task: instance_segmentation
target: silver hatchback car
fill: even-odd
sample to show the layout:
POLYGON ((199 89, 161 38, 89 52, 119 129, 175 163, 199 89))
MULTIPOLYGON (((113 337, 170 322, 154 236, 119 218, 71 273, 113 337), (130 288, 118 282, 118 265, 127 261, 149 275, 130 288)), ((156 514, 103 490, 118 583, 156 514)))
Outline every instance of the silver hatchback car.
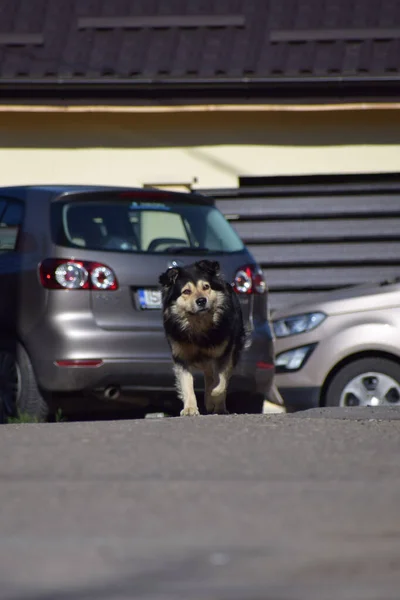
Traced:
MULTIPOLYGON (((163 333, 158 276, 170 266, 188 263, 211 256, 220 262, 222 270, 238 294, 249 335, 247 348, 231 382, 228 408, 236 412, 260 412, 274 375, 273 341, 268 318, 266 286, 259 266, 212 200, 195 193, 172 193, 159 190, 74 186, 25 186, 0 188, 0 395, 3 399, 3 411, 12 415, 17 409, 41 419, 45 418, 50 404, 66 403, 71 410, 100 404, 100 399, 113 404, 130 401, 144 414, 151 407, 178 413, 169 349, 163 333)), ((202 378, 196 380, 197 391, 202 391, 202 378)))

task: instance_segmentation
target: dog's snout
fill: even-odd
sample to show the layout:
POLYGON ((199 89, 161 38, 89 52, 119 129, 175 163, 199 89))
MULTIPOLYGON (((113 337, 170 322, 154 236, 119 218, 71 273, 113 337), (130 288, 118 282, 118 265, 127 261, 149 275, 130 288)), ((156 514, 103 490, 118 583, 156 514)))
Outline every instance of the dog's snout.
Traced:
POLYGON ((200 297, 196 299, 196 304, 200 307, 204 307, 206 305, 207 301, 208 300, 204 297, 200 297))

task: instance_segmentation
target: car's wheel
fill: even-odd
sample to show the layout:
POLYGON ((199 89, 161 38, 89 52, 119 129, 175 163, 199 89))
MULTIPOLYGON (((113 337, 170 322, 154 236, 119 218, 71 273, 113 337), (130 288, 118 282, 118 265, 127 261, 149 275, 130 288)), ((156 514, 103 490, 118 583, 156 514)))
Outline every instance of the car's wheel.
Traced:
POLYGON ((0 386, 0 424, 1 424, 5 423, 7 418, 6 416, 4 399, 4 395, 2 390, 0 386))
POLYGON ((8 417, 18 417, 18 415, 26 415, 38 421, 44 421, 48 413, 48 406, 41 393, 38 387, 32 365, 28 355, 24 348, 19 344, 0 345, 0 387, 1 407, 0 411, 3 421, 7 421, 8 417))
POLYGON ((236 392, 231 394, 228 394, 226 403, 227 405, 227 409, 229 413, 244 414, 261 414, 263 409, 264 397, 262 394, 248 394, 248 392, 236 392))
POLYGON ((330 383, 326 393, 325 406, 341 406, 346 407, 357 406, 400 405, 400 365, 388 359, 376 357, 357 359, 337 372, 330 383))

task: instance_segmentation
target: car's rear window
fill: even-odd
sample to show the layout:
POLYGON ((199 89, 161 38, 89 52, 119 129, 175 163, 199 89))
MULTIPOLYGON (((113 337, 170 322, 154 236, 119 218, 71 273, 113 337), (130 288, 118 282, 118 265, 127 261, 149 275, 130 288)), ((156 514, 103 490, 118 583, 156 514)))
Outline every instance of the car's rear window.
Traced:
POLYGON ((193 252, 228 253, 241 251, 244 247, 241 239, 219 211, 214 206, 193 203, 157 202, 142 200, 122 200, 118 198, 103 200, 84 200, 55 203, 56 214, 53 218, 53 235, 58 245, 96 250, 141 253, 189 253, 193 252))

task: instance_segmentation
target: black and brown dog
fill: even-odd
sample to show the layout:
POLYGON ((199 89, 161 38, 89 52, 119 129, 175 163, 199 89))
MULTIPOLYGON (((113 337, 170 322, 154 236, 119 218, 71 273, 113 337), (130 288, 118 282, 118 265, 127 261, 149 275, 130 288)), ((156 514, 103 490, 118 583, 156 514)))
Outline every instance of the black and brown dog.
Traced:
POLYGON ((199 369, 204 372, 205 388, 205 407, 208 413, 226 414, 226 396, 228 385, 232 372, 238 361, 245 342, 245 333, 241 309, 237 296, 231 285, 224 280, 221 274, 219 263, 215 261, 203 260, 184 267, 174 267, 169 269, 160 276, 159 280, 162 287, 163 319, 166 336, 172 352, 177 391, 183 403, 182 415, 189 416, 199 414, 194 388, 192 369, 199 369))

